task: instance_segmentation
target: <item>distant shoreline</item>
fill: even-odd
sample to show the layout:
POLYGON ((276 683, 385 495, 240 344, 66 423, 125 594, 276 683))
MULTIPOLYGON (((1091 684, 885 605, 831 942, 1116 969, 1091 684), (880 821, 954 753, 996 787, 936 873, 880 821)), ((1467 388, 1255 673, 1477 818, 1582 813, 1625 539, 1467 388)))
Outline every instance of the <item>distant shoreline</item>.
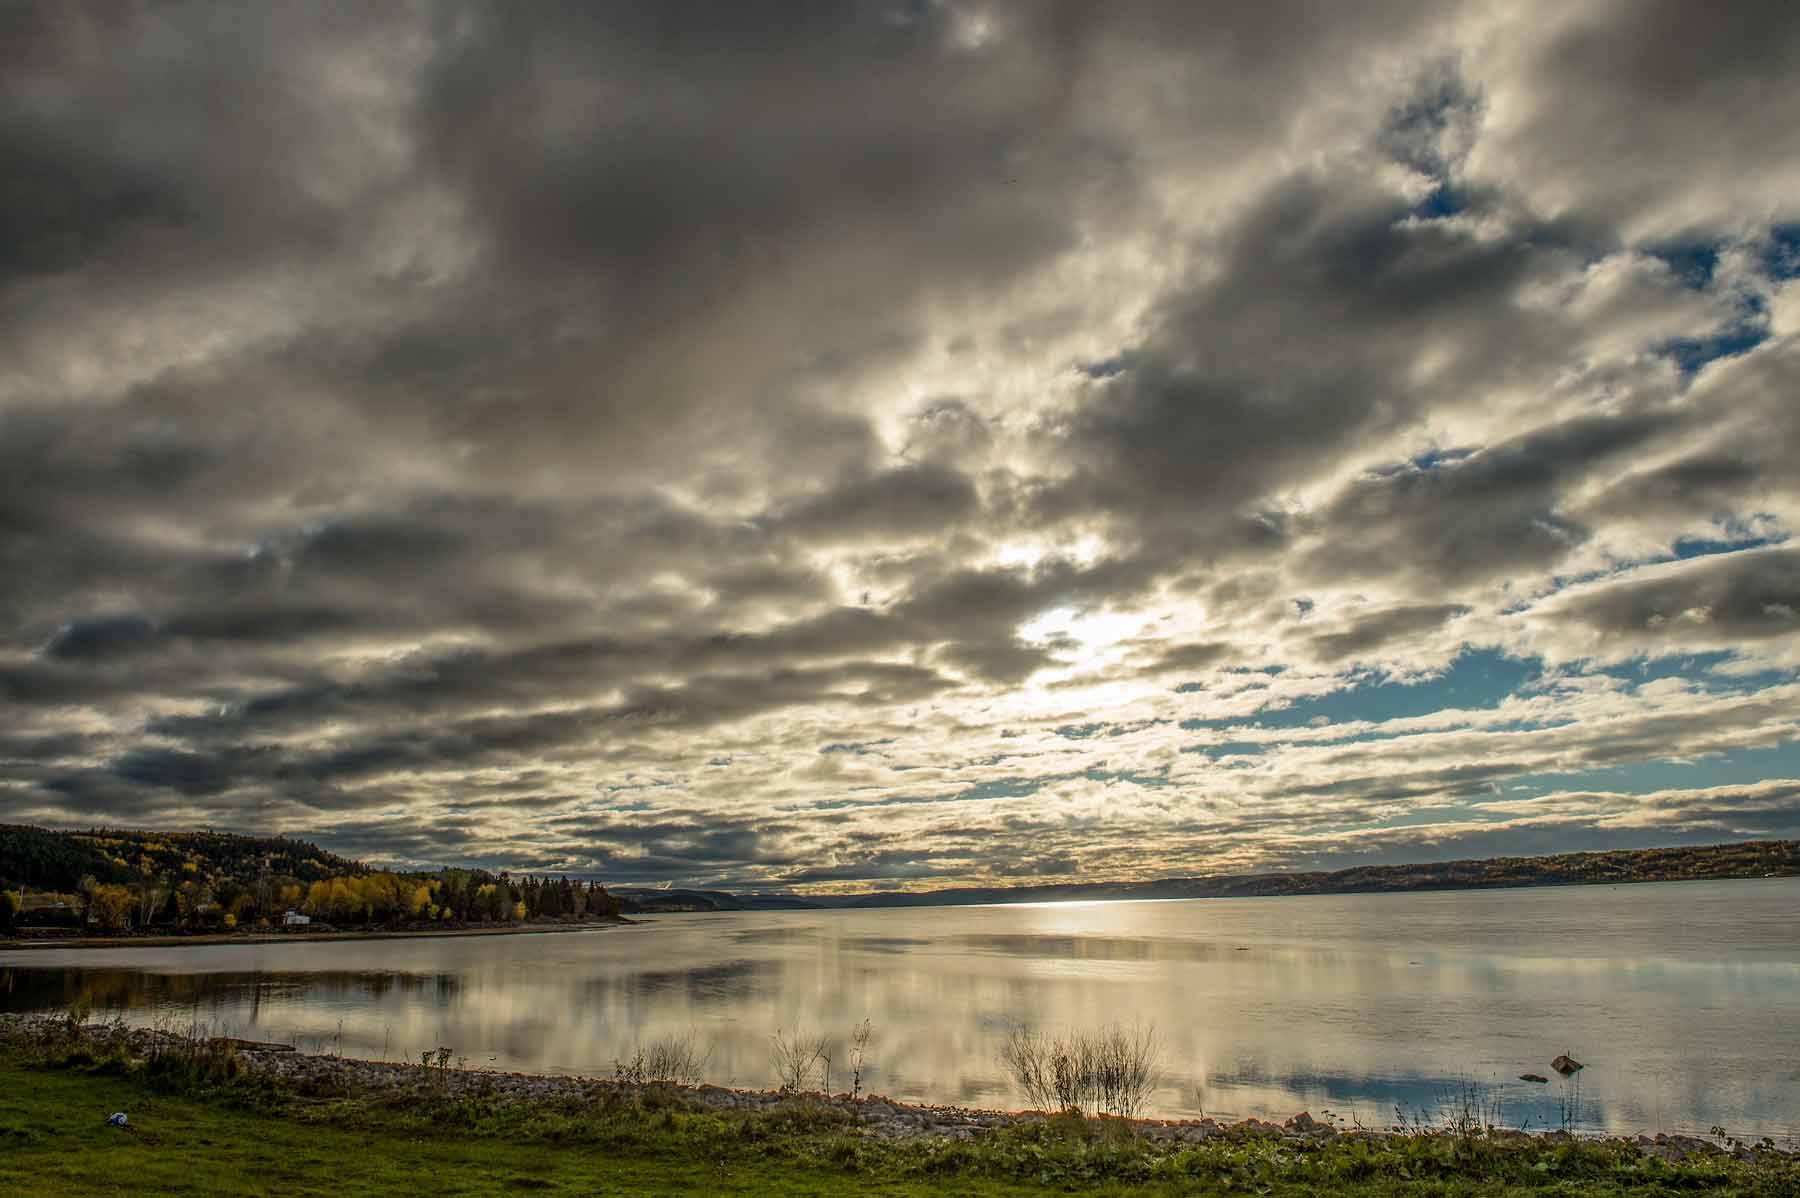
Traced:
MULTIPOLYGON (((1140 882, 1100 882, 990 888, 962 888, 883 894, 783 896, 778 904, 759 901, 765 896, 691 890, 670 892, 680 897, 666 906, 656 903, 657 891, 620 887, 615 892, 632 906, 632 914, 670 914, 847 910, 895 910, 930 907, 982 907, 1074 903, 1330 897, 1373 895, 1409 895, 1692 882, 1763 881, 1800 877, 1800 842, 1782 842, 1795 845, 1788 858, 1761 872, 1719 872, 1672 876, 1574 876, 1449 878, 1421 877, 1371 884, 1294 884, 1296 879, 1317 881, 1322 875, 1257 875, 1165 879, 1140 882), (725 899, 729 905, 699 906, 691 896, 725 899)), ((1429 870, 1432 866, 1380 867, 1391 872, 1429 870)))
POLYGON ((289 932, 267 931, 145 935, 57 936, 0 939, 0 951, 43 949, 86 949, 152 947, 190 947, 344 941, 418 939, 581 932, 599 930, 639 922, 622 916, 576 923, 539 924, 487 927, 306 931, 289 932))
MULTIPOLYGON (((149 935, 78 935, 54 934, 25 938, 0 938, 0 952, 19 950, 193 947, 345 941, 424 939, 582 932, 645 922, 645 918, 665 915, 820 914, 835 912, 897 912, 936 908, 980 908, 1074 904, 1365 897, 1394 897, 1572 888, 1718 882, 1757 882, 1800 878, 1800 873, 1786 872, 1776 874, 1677 878, 1636 878, 1440 884, 1401 889, 1324 890, 1275 893, 1161 895, 1153 894, 1082 894, 1037 898, 954 899, 936 902, 915 901, 701 909, 686 907, 640 908, 631 915, 568 923, 402 929, 172 933, 149 935)), ((1109 885, 1095 882, 1096 890, 1109 885)))

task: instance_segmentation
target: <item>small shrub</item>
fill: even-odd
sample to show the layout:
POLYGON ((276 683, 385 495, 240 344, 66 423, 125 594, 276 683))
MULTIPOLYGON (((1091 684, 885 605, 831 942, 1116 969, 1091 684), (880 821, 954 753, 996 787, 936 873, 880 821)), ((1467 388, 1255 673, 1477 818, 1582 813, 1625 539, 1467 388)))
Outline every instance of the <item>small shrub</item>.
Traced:
POLYGON ((1125 1030, 1115 1024, 1102 1031, 1095 1039, 1089 1054, 1092 1072, 1091 1091, 1101 1111, 1131 1119, 1142 1111, 1160 1080, 1160 1047, 1154 1028, 1125 1030))
POLYGON ((1000 1051, 1001 1061, 1033 1106, 1046 1111, 1081 1111, 1092 1109, 1124 1117, 1135 1117, 1145 1106, 1161 1078, 1159 1042, 1153 1029, 1128 1031, 1114 1024, 1094 1033, 1074 1033, 1054 1038, 1017 1025, 1010 1029, 1000 1051))
POLYGON ((145 1079, 159 1089, 179 1093, 217 1088, 236 1079, 242 1071, 242 1062, 232 1041, 221 1037, 194 1035, 181 1037, 159 1037, 153 1040, 143 1066, 145 1079))
POLYGON ((826 1042, 822 1037, 802 1035, 796 1031, 790 1034, 777 1030, 771 1037, 771 1060, 776 1072, 780 1090, 784 1093, 797 1093, 804 1089, 813 1072, 825 1060, 826 1042))
POLYGON ((647 1046, 638 1044, 630 1058, 615 1061, 615 1080, 628 1084, 641 1085, 657 1083, 695 1085, 703 1079, 705 1067, 711 1056, 711 1047, 700 1048, 694 1030, 685 1033, 667 1035, 654 1040, 647 1046))

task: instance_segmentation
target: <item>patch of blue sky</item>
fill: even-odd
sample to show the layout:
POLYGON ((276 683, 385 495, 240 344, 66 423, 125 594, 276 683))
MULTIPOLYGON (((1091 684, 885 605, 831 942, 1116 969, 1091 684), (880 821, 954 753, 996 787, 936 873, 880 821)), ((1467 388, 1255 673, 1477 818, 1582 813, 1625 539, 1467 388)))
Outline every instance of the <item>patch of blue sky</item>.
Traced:
POLYGON ((1761 255, 1759 264, 1764 274, 1773 279, 1782 280, 1800 277, 1800 223, 1776 225, 1771 229, 1769 237, 1761 255))
POLYGON ((1753 349, 1769 336, 1767 328, 1756 325, 1740 324, 1714 335, 1694 338, 1673 338, 1658 345, 1655 351, 1670 358, 1684 376, 1692 377, 1708 364, 1719 359, 1741 355, 1753 349))
POLYGON ((1081 374, 1094 379, 1104 379, 1114 377, 1127 371, 1134 365, 1136 355, 1134 351, 1124 350, 1105 359, 1091 362, 1079 363, 1076 368, 1081 374))
POLYGON ((1750 692, 1793 679, 1798 671, 1791 669, 1771 669, 1732 673, 1724 668, 1737 657, 1732 650, 1638 658, 1620 663, 1592 668, 1583 672, 1616 678, 1627 683, 1634 690, 1647 683, 1672 678, 1685 680, 1713 693, 1750 692))
MULTIPOLYGON (((1542 660, 1510 657, 1492 649, 1466 649, 1443 673, 1426 679, 1397 681, 1378 674, 1351 675, 1346 686, 1326 694, 1298 699, 1285 707, 1266 709, 1250 716, 1183 720, 1182 730, 1220 732, 1316 728, 1360 722, 1377 725, 1340 738, 1315 743, 1349 743, 1389 739, 1410 733, 1385 731, 1379 725, 1449 710, 1492 710, 1508 697, 1531 690, 1545 678, 1542 660)), ((1749 691, 1793 679, 1797 670, 1771 670, 1738 675, 1721 669, 1736 658, 1731 650, 1648 657, 1597 667, 1577 666, 1571 673, 1616 678, 1631 690, 1661 679, 1680 678, 1713 693, 1749 691)), ((1185 750, 1215 758, 1266 751, 1275 743, 1238 738, 1190 746, 1185 750)), ((1546 722, 1520 719, 1484 727, 1492 731, 1524 731, 1557 726, 1567 721, 1552 717, 1546 722)))
POLYGON ((1697 290, 1703 289, 1712 282, 1720 257, 1719 246, 1714 243, 1677 243, 1646 249, 1646 253, 1668 265, 1673 274, 1691 288, 1697 290))
POLYGON ((1435 448, 1413 456, 1408 463, 1413 468, 1421 471, 1432 470, 1441 466, 1459 463, 1473 456, 1478 451, 1469 447, 1455 447, 1451 448, 1435 448))
POLYGON ((1706 681, 1711 671, 1729 661, 1736 655, 1731 650, 1637 658, 1624 662, 1592 669, 1584 672, 1617 678, 1635 687, 1646 683, 1669 678, 1681 678, 1699 682, 1706 681))
POLYGON ((1382 675, 1355 675, 1353 684, 1327 694, 1299 699, 1283 708, 1259 712, 1248 721, 1233 721, 1240 726, 1250 724, 1270 728, 1292 728, 1359 721, 1378 722, 1426 715, 1446 709, 1485 709, 1497 706, 1502 700, 1543 677, 1542 660, 1513 658, 1491 649, 1470 649, 1460 654, 1443 673, 1421 680, 1394 681, 1382 675))
MULTIPOLYGON (((1692 289, 1701 290, 1713 284, 1721 256, 1721 245, 1715 242, 1676 243, 1647 247, 1645 253, 1666 263, 1677 278, 1692 289)), ((1781 280, 1800 276, 1800 223, 1773 225, 1758 248, 1756 263, 1761 272, 1770 279, 1781 280)))
POLYGON ((1454 447, 1450 448, 1432 448, 1406 459, 1372 467, 1366 473, 1375 478, 1391 478, 1402 475, 1427 472, 1462 462, 1476 454, 1477 450, 1471 447, 1454 447))
MULTIPOLYGON (((1751 533, 1746 527, 1741 536, 1720 538, 1704 538, 1686 537, 1680 538, 1674 543, 1669 560, 1684 560, 1782 544, 1789 538, 1785 535, 1763 535, 1751 533)), ((1729 534, 1736 530, 1728 527, 1725 531, 1729 534)))
POLYGON ((1450 183, 1439 183, 1432 191, 1412 207, 1409 214, 1420 220, 1438 220, 1452 217, 1464 211, 1468 205, 1467 195, 1450 183))
POLYGON ((1748 785, 1779 778, 1800 778, 1800 740, 1790 740, 1768 748, 1740 749, 1688 759, 1633 762, 1581 771, 1521 775, 1501 783, 1498 792, 1487 801, 1524 798, 1564 791, 1596 791, 1629 794, 1647 794, 1670 789, 1691 789, 1733 785, 1748 785))

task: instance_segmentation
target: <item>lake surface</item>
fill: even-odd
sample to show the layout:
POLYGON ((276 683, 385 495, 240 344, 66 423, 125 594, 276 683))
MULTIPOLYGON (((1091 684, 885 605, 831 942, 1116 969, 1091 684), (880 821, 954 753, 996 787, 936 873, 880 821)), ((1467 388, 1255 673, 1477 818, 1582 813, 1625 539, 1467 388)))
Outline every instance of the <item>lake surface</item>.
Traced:
POLYGON ((0 952, 0 1010, 62 1009, 79 996, 137 1023, 199 1021, 234 1034, 399 1061, 445 1045, 470 1066, 607 1075, 635 1043, 689 1031, 710 1050, 708 1080, 740 1086, 772 1085, 771 1032, 826 1034, 838 1042, 833 1086, 847 1086, 842 1043, 863 1018, 874 1026, 865 1085, 898 1098, 986 1106, 1022 1106, 995 1053, 1014 1022, 1050 1031, 1095 1030, 1110 1022, 1156 1029, 1166 1073, 1153 1113, 1275 1116, 1329 1110, 1376 1127, 1394 1123, 1396 1107, 1428 1114, 1465 1080, 1491 1086, 1509 1126, 1554 1127, 1572 1090, 1548 1066, 1565 1049, 1581 1061, 1580 1126, 1593 1131, 1708 1130, 1789 1140, 1800 1133, 1800 879, 1444 893, 651 916, 640 925, 563 934, 164 948, 0 952), (1514 1080, 1524 1071, 1552 1077, 1547 1087, 1514 1080))

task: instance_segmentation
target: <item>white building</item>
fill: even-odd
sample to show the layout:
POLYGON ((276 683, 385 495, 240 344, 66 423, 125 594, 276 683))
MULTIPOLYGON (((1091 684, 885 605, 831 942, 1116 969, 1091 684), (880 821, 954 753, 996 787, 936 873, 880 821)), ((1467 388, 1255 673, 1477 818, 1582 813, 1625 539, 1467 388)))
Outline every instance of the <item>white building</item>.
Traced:
POLYGON ((289 909, 283 916, 283 926, 302 926, 310 924, 310 916, 289 909))

